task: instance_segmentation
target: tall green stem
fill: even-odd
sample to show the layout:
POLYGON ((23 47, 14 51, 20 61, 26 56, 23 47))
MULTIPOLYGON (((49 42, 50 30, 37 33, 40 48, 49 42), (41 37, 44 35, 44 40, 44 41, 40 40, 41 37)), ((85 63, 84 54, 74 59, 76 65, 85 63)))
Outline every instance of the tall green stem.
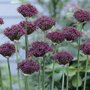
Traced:
POLYGON ((65 78, 64 73, 63 71, 62 82, 62 90, 64 90, 64 76, 65 78))
POLYGON ((10 90, 13 90, 12 85, 12 79, 10 67, 9 57, 7 57, 7 61, 9 73, 10 83, 10 90))
POLYGON ((68 72, 68 64, 67 67, 67 88, 66 86, 67 89, 65 90, 68 90, 69 79, 68 72))
POLYGON ((2 79, 2 75, 1 66, 0 68, 0 84, 1 90, 4 90, 3 85, 2 79))
MULTIPOLYGON (((78 39, 78 50, 77 59, 78 63, 77 70, 77 85, 76 90, 78 90, 79 84, 79 66, 80 60, 79 62, 80 56, 80 42, 81 44, 80 40, 81 41, 79 37, 78 39)), ((82 32, 83 25, 78 23, 77 28, 82 32)))
POLYGON ((53 67, 52 78, 52 89, 50 90, 54 90, 54 73, 55 61, 53 61, 53 67))
MULTIPOLYGON (((38 80, 38 90, 41 90, 41 71, 39 69, 38 80)), ((40 61, 39 59, 39 63, 40 65, 40 61)), ((41 68, 41 67, 40 66, 40 68, 41 68)))
POLYGON ((80 56, 79 58, 80 54, 80 48, 79 50, 80 44, 80 37, 78 40, 78 53, 77 58, 78 62, 77 75, 77 85, 76 90, 78 90, 79 84, 79 60, 80 56))
POLYGON ((46 89, 45 88, 45 57, 43 57, 43 61, 42 64, 43 62, 42 73, 42 90, 46 89))
POLYGON ((83 90, 86 90, 86 86, 87 74, 88 62, 88 54, 87 57, 85 69, 85 74, 84 85, 83 90))
POLYGON ((52 6, 53 10, 53 15, 52 15, 56 20, 57 18, 57 13, 58 15, 57 10, 57 6, 59 2, 59 0, 51 0, 51 3, 53 7, 52 6))
MULTIPOLYGON (((18 64, 19 59, 18 54, 18 41, 14 41, 15 45, 16 53, 16 61, 18 64)), ((18 76, 18 80, 19 90, 21 90, 21 88, 20 77, 19 68, 17 72, 18 76)))
POLYGON ((25 32, 25 48, 26 56, 26 60, 28 57, 28 41, 27 28, 27 16, 25 19, 26 22, 25 25, 26 34, 25 32))
POLYGON ((24 79, 25 86, 25 90, 28 90, 28 76, 25 76, 24 74, 25 81, 24 79))

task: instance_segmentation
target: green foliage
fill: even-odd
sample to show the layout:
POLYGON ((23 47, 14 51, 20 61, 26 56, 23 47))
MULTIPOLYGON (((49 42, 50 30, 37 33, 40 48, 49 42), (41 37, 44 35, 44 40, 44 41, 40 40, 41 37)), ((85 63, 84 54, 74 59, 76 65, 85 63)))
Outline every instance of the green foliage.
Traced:
POLYGON ((79 88, 82 84, 82 79, 80 75, 79 74, 79 78, 77 79, 77 75, 75 75, 74 77, 73 75, 72 81, 72 85, 75 87, 77 87, 77 84, 79 88), (79 79, 79 85, 78 82, 77 80, 79 79))

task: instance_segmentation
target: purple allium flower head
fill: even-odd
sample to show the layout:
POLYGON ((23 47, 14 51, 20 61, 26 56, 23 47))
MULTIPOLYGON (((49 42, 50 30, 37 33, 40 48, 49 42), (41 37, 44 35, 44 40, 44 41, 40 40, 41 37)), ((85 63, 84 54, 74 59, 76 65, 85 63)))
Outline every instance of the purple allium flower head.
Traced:
POLYGON ((74 16, 77 21, 83 23, 81 22, 85 22, 90 21, 90 12, 89 12, 85 10, 80 9, 78 10, 74 13, 74 16))
POLYGON ((59 52, 54 55, 54 59, 58 61, 60 63, 58 64, 63 64, 64 65, 69 63, 73 60, 73 56, 68 52, 64 51, 60 51, 62 52, 59 52))
POLYGON ((28 55, 30 56, 41 57, 45 55, 47 53, 53 51, 52 47, 50 47, 46 42, 42 42, 36 41, 38 42, 33 42, 30 49, 29 48, 28 55))
POLYGON ((14 41, 15 40, 19 40, 21 36, 22 36, 26 33, 25 32, 22 26, 20 25, 12 25, 10 29, 9 27, 4 30, 4 34, 11 40, 14 41))
POLYGON ((4 24, 4 22, 2 18, 0 18, 0 25, 4 24))
POLYGON ((49 33, 48 33, 46 37, 51 40, 51 41, 55 43, 59 43, 63 41, 64 41, 64 34, 56 31, 53 32, 49 33))
POLYGON ((48 16, 43 16, 39 18, 35 21, 35 23, 37 26, 38 27, 43 31, 45 31, 51 28, 52 28, 53 25, 55 25, 55 20, 52 18, 48 16))
POLYGON ((70 26, 67 26, 63 28, 63 32, 62 32, 64 35, 66 40, 68 41, 72 41, 82 36, 81 32, 75 28, 70 26))
POLYGON ((80 50, 82 50, 85 55, 90 55, 90 42, 86 42, 80 46, 80 50))
POLYGON ((31 74, 35 72, 39 71, 40 67, 40 65, 34 61, 32 60, 24 60, 18 63, 18 69, 19 69, 25 74, 31 74))
POLYGON ((15 46, 13 44, 9 43, 4 43, 6 44, 2 44, 0 47, 0 54, 5 57, 7 56, 10 57, 11 55, 15 53, 15 46))
POLYGON ((37 9, 32 5, 30 4, 25 4, 21 5, 20 7, 18 7, 17 11, 23 15, 25 17, 30 17, 34 16, 38 13, 37 9))
POLYGON ((28 35, 32 33, 36 30, 36 25, 34 23, 30 22, 22 21, 24 22, 20 22, 20 24, 25 30, 26 25, 27 27, 27 33, 28 35))

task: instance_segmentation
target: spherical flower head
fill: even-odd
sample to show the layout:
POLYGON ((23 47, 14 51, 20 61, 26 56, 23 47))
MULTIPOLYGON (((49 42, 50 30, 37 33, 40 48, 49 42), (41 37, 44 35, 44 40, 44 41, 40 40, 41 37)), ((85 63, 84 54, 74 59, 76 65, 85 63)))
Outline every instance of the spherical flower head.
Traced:
POLYGON ((37 26, 38 27, 43 31, 45 31, 52 28, 53 25, 55 25, 55 20, 52 18, 47 16, 43 16, 39 18, 35 21, 35 23, 37 26))
POLYGON ((20 25, 25 29, 27 26, 27 33, 28 35, 32 33, 36 30, 36 25, 34 23, 30 22, 22 21, 24 22, 20 22, 20 25))
POLYGON ((79 22, 81 23, 85 22, 90 21, 90 12, 89 12, 85 10, 80 9, 78 10, 74 13, 74 15, 75 19, 79 22))
POLYGON ((22 37, 20 36, 22 36, 26 33, 25 32, 22 26, 20 25, 12 25, 10 29, 9 27, 4 30, 4 33, 11 41, 18 40, 22 37))
POLYGON ((33 42, 30 49, 29 48, 28 54, 29 56, 42 57, 47 53, 53 51, 52 47, 49 46, 48 43, 44 42, 42 42, 36 41, 38 42, 33 42))
POLYGON ((56 31, 54 32, 48 33, 46 37, 52 41, 52 42, 57 43, 62 43, 60 42, 64 41, 64 34, 56 31))
POLYGON ((62 32, 64 35, 66 40, 69 41, 75 41, 73 40, 77 39, 82 36, 80 31, 75 28, 70 26, 67 26, 63 28, 63 32, 62 32))
POLYGON ((10 57, 11 55, 15 53, 15 46, 13 44, 9 43, 4 43, 6 44, 2 44, 0 47, 0 54, 5 57, 7 56, 10 57))
POLYGON ((0 18, 0 25, 4 24, 4 22, 2 18, 0 18))
POLYGON ((82 50, 82 52, 86 55, 90 55, 90 42, 86 42, 80 46, 80 50, 82 50))
POLYGON ((19 69, 25 74, 31 74, 35 72, 39 71, 40 67, 40 65, 34 61, 32 60, 24 60, 18 63, 18 69, 19 69))
POLYGON ((29 4, 25 4, 21 5, 20 7, 18 7, 17 11, 25 17, 30 17, 34 16, 39 12, 37 10, 33 5, 29 4))
POLYGON ((59 52, 54 55, 54 59, 58 61, 60 65, 61 64, 64 65, 69 63, 73 60, 73 56, 68 52, 64 51, 60 51, 62 52, 59 52))

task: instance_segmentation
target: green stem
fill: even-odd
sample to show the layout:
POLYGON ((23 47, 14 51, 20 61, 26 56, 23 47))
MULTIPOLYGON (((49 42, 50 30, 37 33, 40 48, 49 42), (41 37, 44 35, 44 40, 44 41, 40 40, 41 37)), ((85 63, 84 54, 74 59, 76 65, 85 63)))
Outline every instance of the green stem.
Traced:
MULTIPOLYGON (((17 41, 15 41, 15 45, 16 53, 16 61, 18 64, 19 59, 18 54, 18 48, 17 41)), ((20 77, 19 68, 17 72, 18 76, 18 80, 19 90, 21 90, 21 86, 20 77)))
POLYGON ((12 79, 10 67, 9 57, 7 57, 7 61, 9 73, 10 83, 10 90, 13 90, 12 85, 12 79))
POLYGON ((1 90, 4 90, 3 86, 2 77, 1 66, 0 69, 0 82, 1 90))
POLYGON ((42 74, 42 90, 46 89, 45 88, 45 58, 43 56, 43 61, 42 74))
MULTIPOLYGON (((78 90, 79 84, 79 66, 80 60, 79 62, 80 56, 80 45, 81 41, 79 37, 78 39, 78 51, 77 58, 78 62, 77 73, 77 85, 76 90, 78 90)), ((77 27, 79 31, 80 30, 82 33, 83 24, 77 23, 77 27)))
POLYGON ((21 86, 20 77, 19 69, 17 73, 18 73, 18 78, 19 90, 21 90, 21 86))
POLYGON ((66 86, 67 89, 65 90, 68 90, 69 79, 68 74, 68 64, 67 67, 67 88, 66 86))
POLYGON ((64 74, 63 72, 62 83, 62 90, 64 90, 64 74))
POLYGON ((57 7, 59 0, 52 0, 51 2, 53 6, 53 16, 56 20, 57 14, 57 7))
POLYGON ((26 34, 25 32, 25 48, 26 56, 26 60, 28 57, 28 41, 27 28, 27 16, 25 19, 26 22, 25 25, 26 34))
POLYGON ((87 74, 88 62, 88 54, 87 57, 85 69, 85 74, 84 85, 83 90, 86 90, 86 86, 87 74))
POLYGON ((80 56, 79 58, 80 54, 80 37, 78 40, 78 51, 77 58, 78 62, 77 73, 77 85, 76 90, 78 90, 79 84, 79 66, 80 60, 79 62, 80 56))
POLYGON ((52 89, 50 90, 54 90, 54 73, 55 61, 53 61, 53 67, 52 78, 52 89))
MULTIPOLYGON (((38 80, 38 90, 41 90, 41 71, 39 69, 38 80)), ((39 63, 40 65, 40 61, 39 59, 39 63)), ((40 68, 41 68, 41 67, 40 66, 40 68)))
POLYGON ((25 90, 28 90, 28 76, 25 76, 24 74, 25 81, 24 79, 25 86, 25 90))

